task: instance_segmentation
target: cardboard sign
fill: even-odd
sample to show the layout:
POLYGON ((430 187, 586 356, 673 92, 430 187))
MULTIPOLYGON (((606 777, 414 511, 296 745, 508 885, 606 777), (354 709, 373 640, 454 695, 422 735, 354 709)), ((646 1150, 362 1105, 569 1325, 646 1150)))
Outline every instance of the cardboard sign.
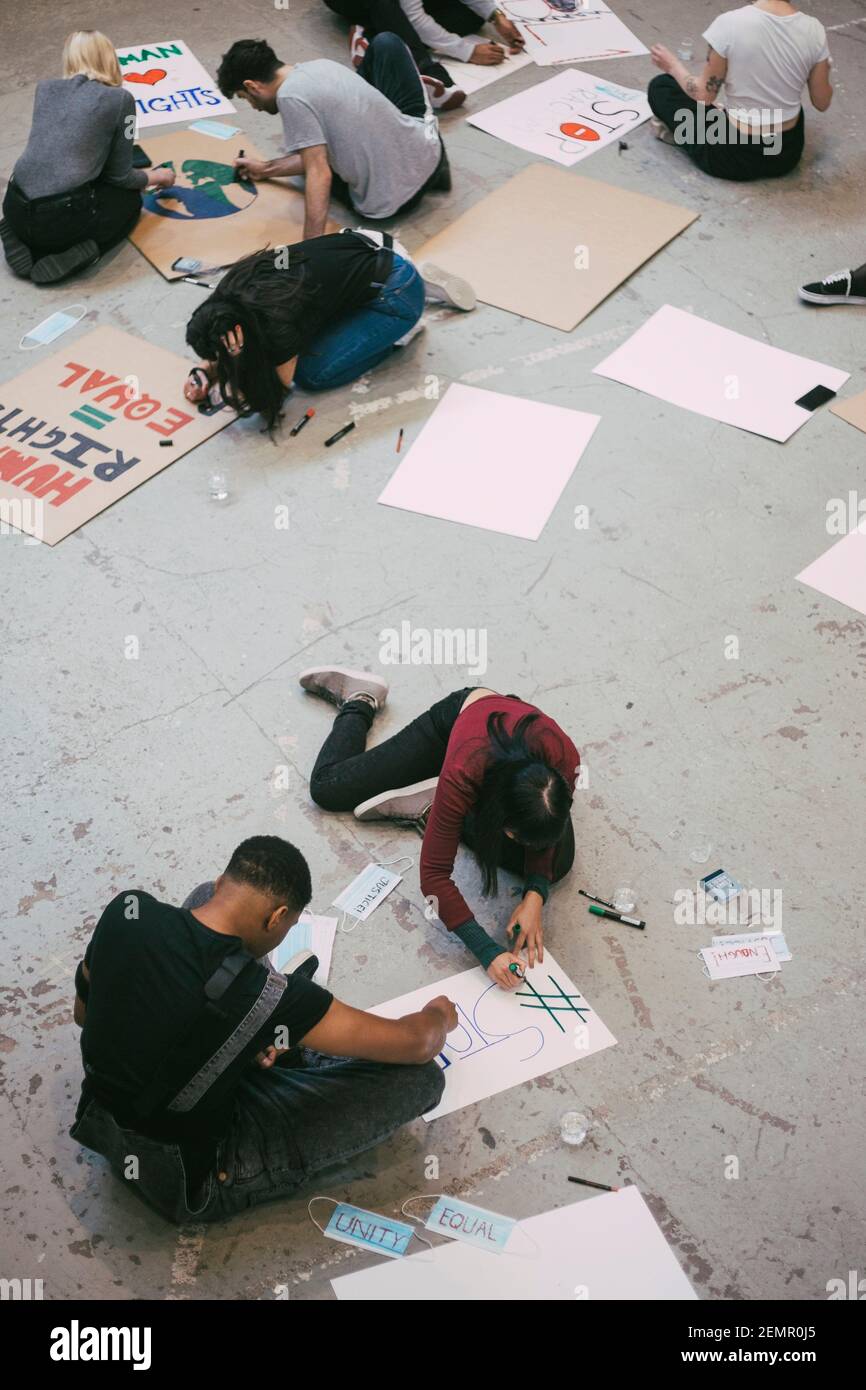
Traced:
POLYGON ((183 388, 191 362, 112 327, 102 327, 74 341, 0 387, 0 518, 51 546, 231 422, 236 416, 226 407, 206 417, 184 399, 183 388))
POLYGON ((558 0, 505 0, 502 9, 516 23, 525 40, 527 50, 537 65, 544 66, 581 61, 595 61, 648 53, 647 48, 609 8, 602 0, 578 0, 569 8, 558 0))
POLYGON ((417 264, 427 260, 469 280, 481 301, 569 332, 638 268, 697 218, 696 212, 540 163, 525 169, 457 219, 425 245, 415 257, 417 264))
POLYGON ((494 985, 480 966, 429 984, 368 1010, 375 1015, 395 1019, 420 1010, 435 997, 443 994, 455 1004, 458 1025, 449 1033, 436 1060, 445 1073, 445 1086, 439 1105, 422 1115, 426 1123, 527 1081, 541 1077, 616 1044, 616 1039, 546 948, 543 962, 527 969, 524 980, 513 993, 494 985))
POLYGON ((577 70, 571 70, 556 75, 468 118, 468 123, 531 153, 547 157, 565 166, 571 166, 624 136, 651 117, 651 109, 644 93, 635 89, 621 87, 577 70))
MULTIPOLYGON (((185 272, 171 268, 179 257, 198 258, 206 267, 230 265, 257 250, 297 243, 303 238, 304 193, 279 182, 238 179, 232 164, 242 148, 251 159, 262 158, 243 133, 217 143, 209 136, 187 130, 145 140, 143 145, 154 166, 171 165, 177 177, 173 187, 144 193, 142 215, 128 238, 166 279, 179 279, 185 272)), ((336 223, 329 222, 326 231, 338 231, 336 223)))
POLYGON ((232 113, 237 109, 219 91, 216 84, 182 40, 172 40, 116 49, 125 88, 134 94, 138 128, 184 121, 198 115, 232 113))

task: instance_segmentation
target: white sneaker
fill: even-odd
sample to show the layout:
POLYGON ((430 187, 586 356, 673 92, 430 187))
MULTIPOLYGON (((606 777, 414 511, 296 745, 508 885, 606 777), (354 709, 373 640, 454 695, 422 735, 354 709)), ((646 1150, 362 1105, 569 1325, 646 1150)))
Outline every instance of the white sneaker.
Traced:
POLYGON ((349 32, 349 40, 350 60, 355 70, 359 67, 365 57, 369 44, 362 25, 353 25, 349 32))
POLYGON ((419 269, 424 282, 425 296, 428 300, 445 302, 462 311, 468 312, 476 308, 477 300, 475 292, 468 282, 453 274, 427 261, 419 269))
POLYGON ((389 791, 370 798, 355 808, 354 817, 360 821, 387 819, 413 823, 426 823, 426 817, 432 804, 438 780, 434 777, 403 788, 389 791))
POLYGON ((422 316, 410 330, 399 339, 394 342, 393 347, 406 347, 409 343, 426 329, 426 322, 422 316))
POLYGON ((390 688, 386 682, 372 673, 345 668, 324 666, 305 670, 299 677, 299 684, 309 693, 321 697, 338 706, 357 695, 362 695, 370 698, 378 711, 385 705, 390 688))
POLYGON ((674 145, 675 141, 673 133, 659 118, 651 117, 649 123, 654 136, 663 143, 674 145))

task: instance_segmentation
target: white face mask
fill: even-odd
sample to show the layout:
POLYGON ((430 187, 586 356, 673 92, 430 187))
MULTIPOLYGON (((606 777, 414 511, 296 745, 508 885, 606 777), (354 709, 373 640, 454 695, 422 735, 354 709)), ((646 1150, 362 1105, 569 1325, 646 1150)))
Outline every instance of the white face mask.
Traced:
MULTIPOLYGON (((352 926, 344 926, 342 930, 351 930, 354 925, 367 919, 375 909, 402 879, 402 875, 376 863, 371 863, 333 900, 333 904, 348 917, 353 919, 352 926)), ((404 856, 410 867, 413 861, 410 856, 404 856)))
POLYGON ((54 313, 31 329, 23 336, 19 344, 19 350, 29 350, 50 343, 81 321, 87 312, 86 305, 76 304, 54 313))

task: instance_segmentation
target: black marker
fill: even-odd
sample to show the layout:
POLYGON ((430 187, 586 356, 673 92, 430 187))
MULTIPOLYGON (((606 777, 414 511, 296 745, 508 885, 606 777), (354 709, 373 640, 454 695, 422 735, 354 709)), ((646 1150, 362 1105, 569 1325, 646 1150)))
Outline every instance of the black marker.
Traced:
POLYGON ((190 276, 184 276, 182 279, 184 283, 189 283, 208 290, 215 288, 215 286, 206 282, 203 282, 190 276))
POLYGON ((616 911, 614 904, 589 893, 584 890, 578 890, 579 894, 586 897, 591 901, 599 904, 604 907, 609 908, 616 911))
POLYGON ((301 430, 315 414, 315 409, 310 407, 305 414, 290 431, 290 436, 294 438, 301 430))
POLYGON ((325 441, 325 447, 329 447, 338 441, 355 428, 354 420, 345 426, 325 441))

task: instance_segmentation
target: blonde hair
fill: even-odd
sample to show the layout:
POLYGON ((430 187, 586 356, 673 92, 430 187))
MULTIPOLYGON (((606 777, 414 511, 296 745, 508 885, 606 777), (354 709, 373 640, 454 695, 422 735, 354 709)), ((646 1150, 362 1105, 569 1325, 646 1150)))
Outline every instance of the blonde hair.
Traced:
POLYGON ((67 38, 64 44, 62 56, 62 68, 64 79, 81 73, 90 79, 112 86, 119 86, 123 83, 120 67, 114 47, 108 38, 98 30, 74 31, 67 38))

